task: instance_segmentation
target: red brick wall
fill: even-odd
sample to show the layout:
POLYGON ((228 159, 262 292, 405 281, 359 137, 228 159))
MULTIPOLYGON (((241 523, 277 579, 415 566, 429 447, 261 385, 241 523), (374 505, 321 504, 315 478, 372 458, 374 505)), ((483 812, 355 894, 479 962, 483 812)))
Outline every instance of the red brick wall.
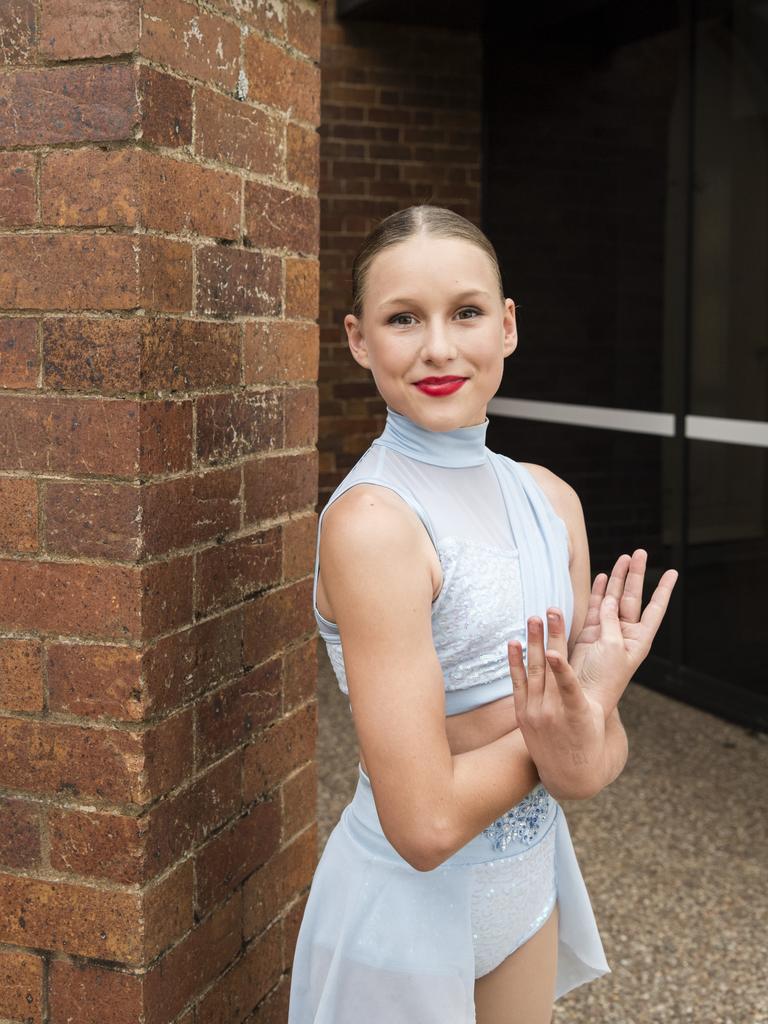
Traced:
POLYGON ((384 425, 385 409, 368 371, 356 364, 349 351, 342 319, 351 308, 351 264, 366 234, 383 216, 407 206, 426 202, 451 208, 479 225, 480 219, 482 47, 479 33, 429 27, 336 20, 335 0, 328 0, 323 7, 322 48, 321 196, 320 379, 319 451, 320 455, 319 508, 384 425))
POLYGON ((311 601, 317 483, 318 155, 320 7, 312 0, 258 3, 245 0, 11 0, 0 11, 0 383, 0 1020, 59 1024, 275 1021, 284 1019, 294 943, 316 859, 315 689, 316 640, 311 601))

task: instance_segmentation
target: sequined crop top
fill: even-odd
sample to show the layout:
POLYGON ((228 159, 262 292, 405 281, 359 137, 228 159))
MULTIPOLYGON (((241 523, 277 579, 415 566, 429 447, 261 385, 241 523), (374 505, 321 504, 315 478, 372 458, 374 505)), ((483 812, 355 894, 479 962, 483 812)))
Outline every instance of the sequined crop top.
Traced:
POLYGON ((574 608, 569 568, 567 527, 533 477, 522 465, 485 447, 488 422, 444 432, 431 431, 387 406, 386 426, 333 492, 319 516, 312 607, 341 691, 349 695, 339 626, 320 614, 316 604, 321 530, 325 511, 335 499, 357 483, 376 483, 395 491, 412 507, 426 528, 442 566, 442 585, 432 604, 432 638, 444 676, 446 713, 451 716, 512 693, 507 654, 507 640, 520 639, 527 659, 525 623, 531 615, 541 615, 546 633, 546 606, 562 607, 569 631, 574 608))

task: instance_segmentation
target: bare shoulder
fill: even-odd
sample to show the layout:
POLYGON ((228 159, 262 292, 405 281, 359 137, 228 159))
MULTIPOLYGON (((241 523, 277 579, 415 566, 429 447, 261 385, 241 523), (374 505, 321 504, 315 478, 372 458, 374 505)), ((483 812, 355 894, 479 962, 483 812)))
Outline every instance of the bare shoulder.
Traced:
POLYGON ((569 537, 569 551, 572 559, 575 545, 575 538, 579 537, 583 522, 583 513, 581 502, 575 489, 569 484, 550 470, 540 465, 520 462, 532 475, 550 501, 556 513, 567 524, 569 537))
POLYGON ((329 530, 334 532, 338 529, 366 532, 373 530, 407 534, 414 526, 415 514, 398 494, 388 487, 368 482, 361 482, 350 487, 327 508, 324 515, 324 531, 329 530))

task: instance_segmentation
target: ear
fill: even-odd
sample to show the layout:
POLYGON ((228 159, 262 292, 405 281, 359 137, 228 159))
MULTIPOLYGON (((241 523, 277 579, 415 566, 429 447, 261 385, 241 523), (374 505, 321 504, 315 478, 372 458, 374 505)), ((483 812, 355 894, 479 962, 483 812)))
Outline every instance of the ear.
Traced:
POLYGON ((503 318, 503 328, 504 332, 503 349, 503 354, 505 358, 509 355, 516 349, 518 340, 517 329, 515 303, 508 297, 505 301, 505 312, 503 318))
POLYGON ((367 346, 361 331, 361 321, 352 314, 348 314, 344 319, 344 325, 347 335, 350 350, 355 360, 363 367, 370 369, 370 365, 367 346))

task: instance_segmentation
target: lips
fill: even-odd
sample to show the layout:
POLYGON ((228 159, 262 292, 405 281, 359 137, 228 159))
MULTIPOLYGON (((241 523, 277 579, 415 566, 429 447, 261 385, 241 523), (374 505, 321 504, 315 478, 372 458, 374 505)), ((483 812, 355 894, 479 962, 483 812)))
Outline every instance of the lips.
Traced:
POLYGON ((414 384, 423 394, 434 396, 451 395, 462 387, 466 380, 466 378, 451 376, 441 378, 431 377, 425 378, 414 384))

